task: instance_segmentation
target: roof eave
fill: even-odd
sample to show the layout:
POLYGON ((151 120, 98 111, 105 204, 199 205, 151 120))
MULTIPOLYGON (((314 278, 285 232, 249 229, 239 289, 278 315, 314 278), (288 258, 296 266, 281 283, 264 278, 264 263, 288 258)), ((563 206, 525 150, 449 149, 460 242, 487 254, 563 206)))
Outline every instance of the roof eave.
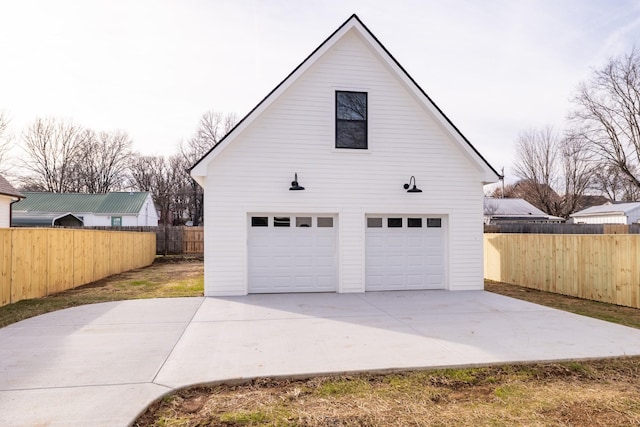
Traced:
POLYGON ((0 196, 4 196, 13 198, 19 200, 24 199, 27 197, 23 195, 18 193, 19 194, 12 193, 0 192, 0 196))
POLYGON ((628 213, 617 211, 619 212, 605 212, 583 213, 575 213, 570 215, 570 217, 583 217, 604 216, 626 216, 627 214, 628 213))
POLYGON ((215 145, 201 158, 191 167, 190 172, 192 177, 198 182, 197 178, 203 178, 207 176, 206 170, 208 163, 229 145, 233 139, 245 129, 248 125, 280 96, 289 87, 294 83, 297 77, 313 65, 341 36, 352 28, 354 24, 349 25, 354 19, 359 20, 355 14, 348 19, 329 36, 270 92, 247 114, 215 145))

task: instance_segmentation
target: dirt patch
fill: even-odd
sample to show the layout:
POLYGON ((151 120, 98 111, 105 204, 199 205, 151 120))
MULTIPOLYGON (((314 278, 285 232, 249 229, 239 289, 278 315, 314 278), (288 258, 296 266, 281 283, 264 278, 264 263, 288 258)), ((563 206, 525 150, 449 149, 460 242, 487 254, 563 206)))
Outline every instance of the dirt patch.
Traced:
POLYGON ((418 371, 387 375, 326 376, 304 380, 285 380, 259 379, 245 385, 223 385, 182 390, 154 405, 135 422, 135 426, 395 426, 431 426, 524 425, 588 426, 609 425, 640 425, 640 358, 618 359, 560 363, 509 365, 471 369, 418 371))

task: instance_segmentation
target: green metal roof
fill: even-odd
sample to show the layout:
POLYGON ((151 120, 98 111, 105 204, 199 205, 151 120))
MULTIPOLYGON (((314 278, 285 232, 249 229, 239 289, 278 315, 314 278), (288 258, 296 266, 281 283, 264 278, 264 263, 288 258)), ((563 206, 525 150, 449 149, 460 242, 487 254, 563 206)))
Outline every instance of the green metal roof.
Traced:
POLYGON ((13 205, 13 211, 32 212, 88 213, 103 214, 138 214, 141 210, 145 200, 149 194, 148 192, 116 192, 101 194, 60 193, 38 192, 24 192, 23 194, 26 198, 18 202, 13 205))

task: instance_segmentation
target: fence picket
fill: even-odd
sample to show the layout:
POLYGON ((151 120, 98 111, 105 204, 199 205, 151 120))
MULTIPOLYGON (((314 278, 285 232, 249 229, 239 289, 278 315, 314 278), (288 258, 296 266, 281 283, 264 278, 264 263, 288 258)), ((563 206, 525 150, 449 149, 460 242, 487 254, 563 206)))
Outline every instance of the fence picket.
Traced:
POLYGON ((76 287, 105 277, 109 275, 151 264, 155 258, 155 233, 148 233, 70 229, 32 228, 0 229, 0 306, 26 299, 40 297, 76 287))
POLYGON ((583 298, 631 307, 640 308, 640 270, 638 266, 640 251, 640 234, 598 234, 588 235, 566 234, 503 234, 485 233, 484 238, 484 270, 486 279, 583 298))

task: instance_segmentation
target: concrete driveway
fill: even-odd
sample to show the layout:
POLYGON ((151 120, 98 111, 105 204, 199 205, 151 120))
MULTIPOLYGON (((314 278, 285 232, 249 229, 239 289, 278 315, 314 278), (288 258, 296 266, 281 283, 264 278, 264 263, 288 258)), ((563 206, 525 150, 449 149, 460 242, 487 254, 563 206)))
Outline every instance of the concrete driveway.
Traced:
POLYGON ((640 330, 596 320, 485 292, 412 291, 357 294, 307 294, 253 295, 244 297, 137 300, 83 306, 43 315, 0 329, 0 417, 3 426, 126 426, 151 402, 176 388, 202 383, 262 376, 309 375, 324 373, 472 365, 508 362, 592 358, 640 354, 640 330))

